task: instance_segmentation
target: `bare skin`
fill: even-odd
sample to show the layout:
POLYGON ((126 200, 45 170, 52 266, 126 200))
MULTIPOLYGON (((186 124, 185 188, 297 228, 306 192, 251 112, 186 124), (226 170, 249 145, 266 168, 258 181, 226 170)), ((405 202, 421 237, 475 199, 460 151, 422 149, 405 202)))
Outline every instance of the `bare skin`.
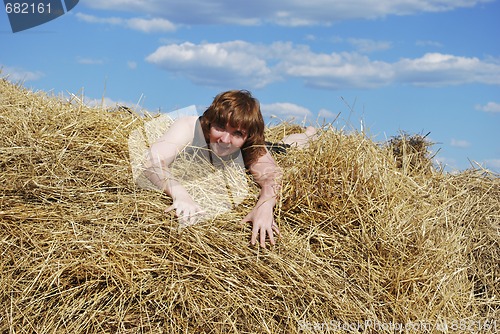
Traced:
POLYGON ((314 140, 317 136, 317 129, 311 126, 308 126, 303 133, 298 133, 289 135, 284 138, 283 138, 282 142, 286 144, 288 144, 293 147, 296 147, 303 148, 307 146, 311 140, 314 140))

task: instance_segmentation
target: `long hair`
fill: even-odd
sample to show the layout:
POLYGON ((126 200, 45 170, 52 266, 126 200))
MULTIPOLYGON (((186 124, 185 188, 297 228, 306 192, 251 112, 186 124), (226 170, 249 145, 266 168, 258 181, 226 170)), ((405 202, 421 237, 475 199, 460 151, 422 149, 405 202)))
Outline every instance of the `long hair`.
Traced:
POLYGON ((210 129, 211 125, 224 125, 228 124, 232 127, 244 129, 247 133, 247 138, 241 149, 245 165, 247 168, 255 162, 258 158, 266 153, 264 137, 264 122, 260 108, 260 104, 258 100, 254 98, 250 92, 246 90, 232 90, 218 94, 214 99, 212 103, 204 113, 200 120, 201 125, 205 138, 208 143, 210 129))

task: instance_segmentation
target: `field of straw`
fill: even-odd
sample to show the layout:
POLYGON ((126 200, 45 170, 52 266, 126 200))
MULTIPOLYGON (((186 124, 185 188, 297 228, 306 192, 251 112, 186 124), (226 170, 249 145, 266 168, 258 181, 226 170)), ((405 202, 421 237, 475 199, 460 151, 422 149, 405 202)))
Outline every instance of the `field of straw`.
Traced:
MULTIPOLYGON (((292 150, 276 159, 284 172, 282 191, 275 215, 282 234, 276 246, 266 250, 248 245, 252 227, 238 224, 254 204, 257 188, 252 186, 247 197, 237 207, 191 227, 179 229, 177 219, 163 210, 171 204, 169 197, 134 185, 128 146, 129 133, 143 126, 146 119, 125 109, 108 110, 84 106, 76 96, 68 100, 29 90, 0 78, 0 333, 283 333, 356 332, 373 333, 416 332, 431 333, 496 332, 500 326, 500 178, 485 170, 473 169, 456 174, 443 173, 430 164, 425 138, 400 136, 385 144, 376 143, 361 132, 346 133, 332 127, 321 132, 319 139, 303 150, 292 150)), ((275 140, 296 127, 283 123, 268 130, 268 139, 275 140)))

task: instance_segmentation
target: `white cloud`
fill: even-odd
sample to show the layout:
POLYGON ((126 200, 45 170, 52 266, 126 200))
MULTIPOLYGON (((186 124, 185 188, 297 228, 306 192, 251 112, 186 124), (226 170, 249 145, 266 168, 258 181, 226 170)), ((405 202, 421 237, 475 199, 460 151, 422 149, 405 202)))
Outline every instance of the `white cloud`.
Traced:
POLYGON ((310 110, 304 107, 292 103, 282 102, 284 103, 261 104, 261 110, 264 116, 273 116, 278 118, 287 120, 291 118, 305 118, 311 116, 312 114, 310 110))
MULTIPOLYGON (((86 105, 91 107, 104 108, 116 108, 120 106, 128 107, 129 108, 133 110, 136 110, 140 108, 137 103, 135 103, 128 101, 119 100, 117 101, 113 99, 108 97, 96 98, 84 97, 83 102, 86 105)), ((75 95, 70 96, 74 99, 75 95)), ((80 100, 80 98, 77 99, 80 100)))
POLYGON ((493 169, 498 170, 496 171, 500 172, 500 159, 486 159, 484 163, 486 167, 486 168, 493 169))
POLYGON ((456 159, 442 156, 438 156, 433 159, 439 164, 444 165, 448 165, 452 166, 457 164, 456 159))
POLYGON ((175 31, 175 26, 169 21, 164 19, 158 18, 145 19, 141 18, 131 18, 126 21, 126 24, 129 28, 147 33, 154 32, 168 32, 175 31))
POLYGON ((313 53, 307 48, 295 48, 295 50, 279 63, 278 67, 281 72, 288 76, 302 78, 307 86, 334 89, 353 87, 362 88, 372 88, 382 86, 391 82, 394 76, 394 72, 389 63, 378 61, 373 61, 363 55, 348 52, 325 54, 313 53))
POLYGON ((91 15, 80 13, 76 13, 76 17, 81 21, 89 23, 107 24, 110 25, 122 25, 124 21, 124 19, 116 17, 112 17, 102 18, 91 15))
POLYGON ((115 107, 122 104, 110 98, 106 97, 104 97, 100 99, 89 98, 85 97, 83 101, 85 105, 92 107, 99 107, 106 108, 115 107))
POLYGON ((188 42, 180 44, 170 44, 162 46, 148 56, 146 60, 176 75, 186 77, 194 83, 220 87, 229 87, 260 88, 277 81, 289 78, 300 78, 307 86, 331 89, 356 88, 374 88, 394 84, 408 84, 420 86, 436 86, 457 85, 470 83, 493 84, 500 85, 500 64, 493 59, 483 60, 438 53, 429 53, 419 58, 413 59, 405 58, 393 63, 371 59, 367 56, 355 52, 325 53, 315 53, 308 46, 279 42, 268 45, 250 43, 243 41, 229 41, 231 42, 194 44, 188 42))
POLYGON ((460 173, 461 169, 456 159, 448 157, 439 156, 434 158, 434 161, 437 165, 441 167, 446 171, 452 174, 456 174, 460 173))
POLYGON ((78 56, 76 60, 77 60, 77 63, 84 65, 100 65, 104 64, 104 60, 100 59, 96 59, 85 57, 78 56))
POLYGON ((436 41, 426 40, 420 40, 416 42, 416 45, 420 47, 433 47, 440 48, 443 46, 442 43, 436 41))
POLYGON ((2 66, 0 63, 0 77, 6 77, 9 81, 14 82, 22 82, 35 81, 43 77, 45 75, 39 71, 29 71, 22 68, 16 67, 2 66))
POLYGON ((493 113, 500 113, 500 103, 494 102, 489 102, 485 105, 479 105, 479 104, 475 106, 475 109, 481 111, 493 113))
POLYGON ((450 144, 451 146, 459 148, 467 148, 471 146, 471 143, 465 140, 457 139, 452 138, 450 144))
POLYGON ((387 41, 378 41, 367 39, 350 38, 346 40, 348 41, 347 42, 354 46, 359 52, 364 53, 370 53, 376 51, 381 51, 389 49, 392 47, 392 43, 387 41))
POLYGON ((435 86, 454 85, 470 83, 500 84, 500 64, 493 62, 483 61, 475 57, 470 58, 438 53, 427 53, 423 57, 415 59, 403 59, 394 65, 395 69, 398 74, 398 80, 404 83, 409 83, 414 85, 429 86, 435 86))
POLYGON ((127 63, 127 67, 130 69, 135 70, 137 67, 137 62, 132 61, 128 61, 127 63))
POLYGON ((79 20, 89 23, 96 24, 103 24, 115 26, 119 26, 134 30, 139 31, 146 33, 157 32, 167 32, 176 31, 176 26, 169 21, 165 19, 161 18, 151 18, 147 19, 141 18, 132 18, 126 19, 115 17, 109 17, 103 18, 81 13, 77 13, 76 16, 79 20))
POLYGON ((255 0, 248 2, 239 2, 236 7, 233 0, 171 0, 167 1, 161 0, 86 0, 85 5, 92 8, 139 13, 165 18, 177 24, 187 24, 230 23, 244 25, 270 23, 289 26, 320 25, 328 25, 342 20, 383 18, 389 15, 410 15, 425 12, 436 12, 449 11, 459 8, 472 7, 482 3, 492 2, 492 0, 377 0, 339 0, 335 1, 321 0, 276 0, 272 1, 262 0, 255 0))
POLYGON ((329 110, 321 108, 318 113, 318 118, 322 119, 324 118, 328 120, 331 120, 337 117, 338 115, 338 113, 335 113, 329 110))
POLYGON ((197 84, 231 87, 239 86, 248 87, 263 87, 274 80, 272 72, 265 60, 258 55, 259 46, 241 41, 231 41, 233 42, 195 44, 191 43, 173 44, 162 46, 146 58, 147 61, 180 76, 185 76, 197 84))

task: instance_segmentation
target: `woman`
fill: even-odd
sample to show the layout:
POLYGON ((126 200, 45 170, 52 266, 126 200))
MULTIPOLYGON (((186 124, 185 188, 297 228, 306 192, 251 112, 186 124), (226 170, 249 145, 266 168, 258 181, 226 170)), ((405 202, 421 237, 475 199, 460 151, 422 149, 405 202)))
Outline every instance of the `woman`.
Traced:
MULTIPOLYGON (((264 123, 259 103, 248 91, 242 91, 232 90, 217 95, 210 106, 201 117, 189 116, 177 119, 163 135, 150 147, 149 154, 145 164, 145 175, 153 184, 172 198, 173 203, 166 211, 174 210, 178 218, 185 221, 195 221, 197 216, 203 211, 179 181, 174 178, 168 169, 179 153, 189 147, 207 147, 205 157, 213 163, 218 160, 232 159, 241 153, 245 166, 252 175, 260 190, 256 205, 246 216, 242 222, 253 222, 251 242, 254 246, 258 239, 261 247, 266 248, 266 236, 271 245, 275 245, 275 235, 279 236, 280 232, 274 220, 273 212, 280 184, 281 172, 275 161, 267 149, 264 139, 264 123)), ((291 141, 284 140, 284 144, 289 146, 294 143, 299 145, 313 133, 309 127, 305 134, 301 136, 294 135, 291 141)))

